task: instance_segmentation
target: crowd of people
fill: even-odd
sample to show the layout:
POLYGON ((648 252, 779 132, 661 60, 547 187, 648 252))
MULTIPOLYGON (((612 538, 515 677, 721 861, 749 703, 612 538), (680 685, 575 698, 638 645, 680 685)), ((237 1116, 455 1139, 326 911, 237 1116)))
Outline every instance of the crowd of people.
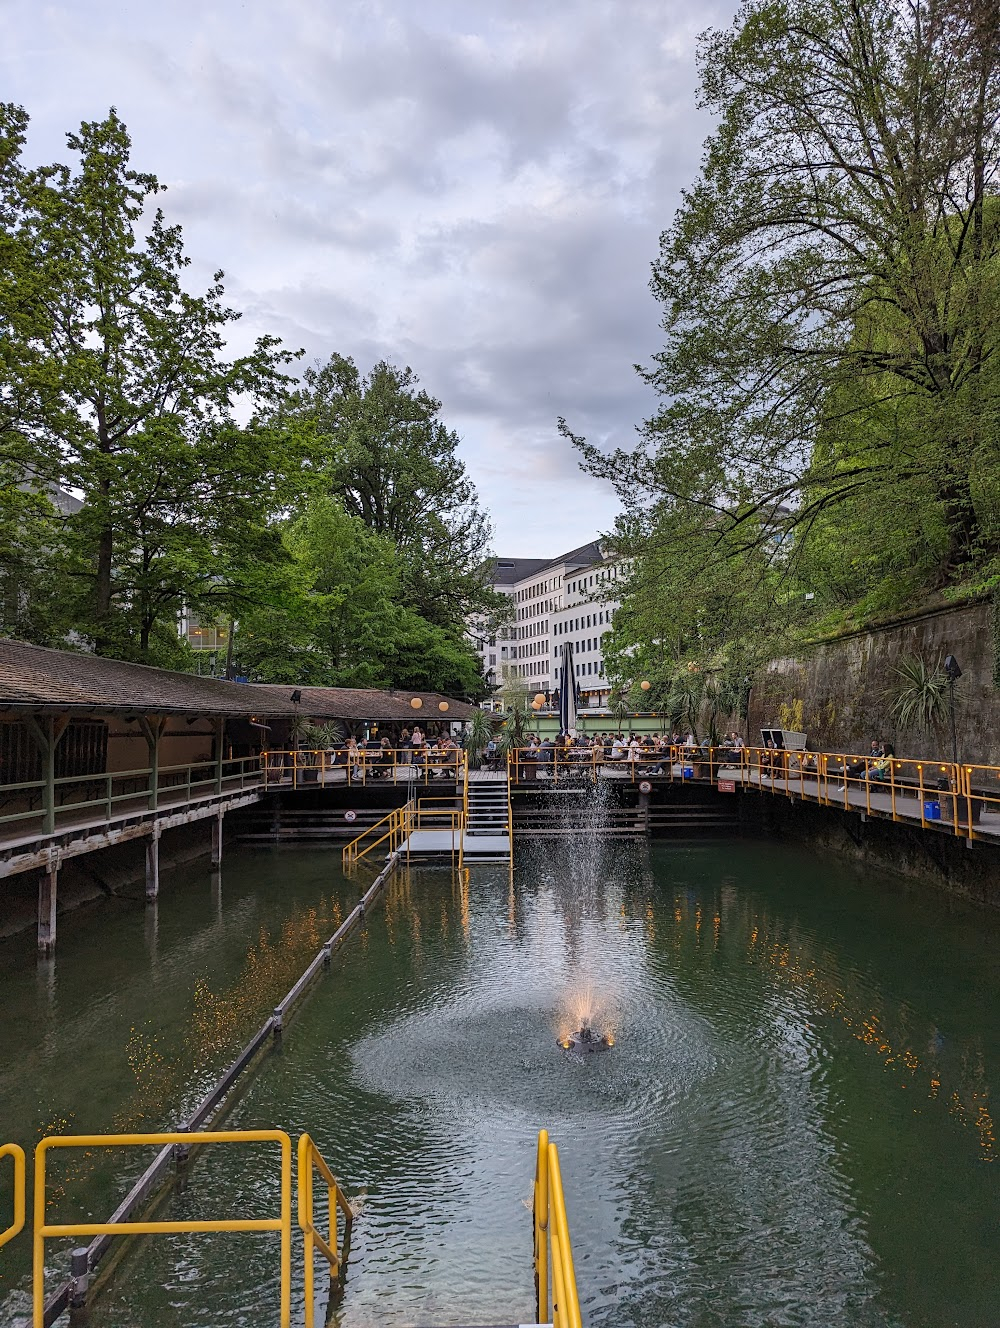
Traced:
MULTIPOLYGON (((610 766, 633 770, 637 774, 661 774, 670 762, 700 759, 708 760, 711 752, 740 750, 746 745, 738 733, 727 733, 722 741, 713 745, 707 736, 699 741, 693 732, 652 735, 643 735, 605 732, 592 735, 560 733, 542 738, 535 732, 526 736, 525 745, 518 749, 517 758, 521 778, 531 777, 531 770, 551 771, 562 765, 610 766)), ((498 763, 500 748, 494 739, 487 747, 485 755, 487 766, 498 763)))
POLYGON ((460 763, 460 746, 450 732, 435 736, 426 735, 420 727, 415 725, 413 729, 403 728, 395 743, 386 736, 359 741, 352 737, 348 739, 343 750, 350 777, 354 779, 392 777, 397 766, 412 766, 420 768, 432 778, 443 779, 454 774, 460 763))

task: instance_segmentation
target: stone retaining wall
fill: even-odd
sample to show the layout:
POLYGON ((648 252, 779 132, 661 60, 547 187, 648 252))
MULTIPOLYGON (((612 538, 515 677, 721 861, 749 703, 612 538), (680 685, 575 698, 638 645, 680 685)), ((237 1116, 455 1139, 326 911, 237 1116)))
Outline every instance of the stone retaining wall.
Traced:
POLYGON ((748 728, 750 737, 759 739, 760 728, 785 719, 784 727, 805 730, 810 748, 852 752, 866 751, 873 737, 892 743, 900 756, 948 757, 952 744, 947 722, 931 733, 899 730, 890 716, 890 690, 896 677, 894 668, 903 658, 921 656, 932 666, 953 653, 964 672, 956 690, 960 761, 1000 765, 1000 694, 993 685, 994 650, 991 636, 989 603, 979 603, 927 612, 818 645, 800 658, 774 660, 751 691, 748 728))

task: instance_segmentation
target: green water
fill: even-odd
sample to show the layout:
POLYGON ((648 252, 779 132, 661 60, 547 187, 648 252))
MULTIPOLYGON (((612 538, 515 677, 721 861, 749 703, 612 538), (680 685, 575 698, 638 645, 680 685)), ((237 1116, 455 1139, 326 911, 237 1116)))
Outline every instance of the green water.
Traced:
MULTIPOLYGON (((536 1129, 545 1125, 559 1144, 586 1325, 995 1326, 1000 1319, 1000 1262, 996 1259, 1000 1181, 989 1094, 1000 1070, 997 952, 1000 920, 927 891, 780 845, 726 844, 550 848, 520 859, 512 890, 505 869, 480 868, 462 878, 426 869, 399 877, 287 1031, 282 1052, 269 1058, 231 1116, 232 1124, 312 1132, 358 1207, 345 1285, 329 1320, 346 1328, 372 1325, 527 1322, 532 1316, 529 1207, 536 1129), (554 1040, 586 1011, 616 1034, 612 1052, 585 1060, 561 1053, 554 1040)), ((53 975, 24 961, 4 966, 5 1052, 0 1080, 0 1125, 21 1143, 49 1124, 106 1128, 167 1125, 191 1101, 226 1044, 263 1012, 354 890, 331 876, 327 853, 232 855, 220 915, 204 875, 164 894, 154 944, 140 910, 96 911, 62 949, 53 975), (193 1011, 199 1033, 181 1031, 193 1011)), ((272 1236, 147 1239, 90 1317, 93 1328, 277 1323, 277 1250, 272 1236)), ((267 1158, 207 1150, 169 1216, 258 1215, 278 1201, 267 1158)), ((95 1159, 68 1177, 64 1204, 106 1212, 115 1193, 95 1159)), ((22 1264, 0 1284, 0 1324, 20 1323, 25 1305, 22 1264)))

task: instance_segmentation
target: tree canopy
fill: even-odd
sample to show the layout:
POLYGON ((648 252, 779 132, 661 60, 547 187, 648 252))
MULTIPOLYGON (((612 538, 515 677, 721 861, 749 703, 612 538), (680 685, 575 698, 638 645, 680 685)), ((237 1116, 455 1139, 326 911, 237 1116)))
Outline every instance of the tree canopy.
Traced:
POLYGON ((737 669, 808 631, 905 606, 935 590, 985 587, 1000 578, 997 515, 1000 299, 1000 4, 988 0, 748 0, 728 30, 707 32, 700 46, 701 98, 717 119, 700 172, 662 238, 650 285, 663 310, 664 344, 642 374, 662 398, 659 411, 642 427, 640 447, 606 456, 564 427, 591 470, 615 483, 626 510, 616 535, 635 566, 626 615, 652 640, 669 641, 676 662, 723 651, 737 669))
POLYGON ((482 680, 463 626, 468 612, 489 609, 491 593, 484 580, 490 528, 457 452, 458 438, 439 418, 440 404, 419 387, 412 371, 381 362, 365 377, 340 354, 296 380, 291 375, 299 353, 264 335, 242 356, 227 353, 237 311, 226 304, 222 270, 204 291, 193 290, 181 231, 157 205, 163 188, 154 175, 134 170, 129 132, 115 112, 68 135, 69 162, 29 168, 22 160, 29 118, 20 107, 0 105, 0 631, 47 644, 89 646, 102 654, 191 668, 191 653, 177 630, 182 614, 238 625, 229 662, 261 678, 481 691, 482 680), (80 501, 56 503, 60 490, 80 501))

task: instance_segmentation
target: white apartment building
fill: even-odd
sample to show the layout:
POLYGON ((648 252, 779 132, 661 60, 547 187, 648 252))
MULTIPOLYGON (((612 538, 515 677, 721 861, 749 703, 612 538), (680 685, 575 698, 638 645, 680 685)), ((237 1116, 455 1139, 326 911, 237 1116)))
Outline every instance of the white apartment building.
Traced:
POLYGON ((608 705, 610 686, 604 671, 603 644, 618 604, 614 594, 614 583, 621 574, 619 563, 610 559, 599 541, 593 541, 554 559, 497 559, 494 588, 511 596, 514 603, 514 625, 506 635, 489 640, 477 639, 485 676, 493 686, 501 682, 505 664, 534 690, 552 693, 559 687, 563 643, 571 641, 581 707, 602 708, 608 705))

